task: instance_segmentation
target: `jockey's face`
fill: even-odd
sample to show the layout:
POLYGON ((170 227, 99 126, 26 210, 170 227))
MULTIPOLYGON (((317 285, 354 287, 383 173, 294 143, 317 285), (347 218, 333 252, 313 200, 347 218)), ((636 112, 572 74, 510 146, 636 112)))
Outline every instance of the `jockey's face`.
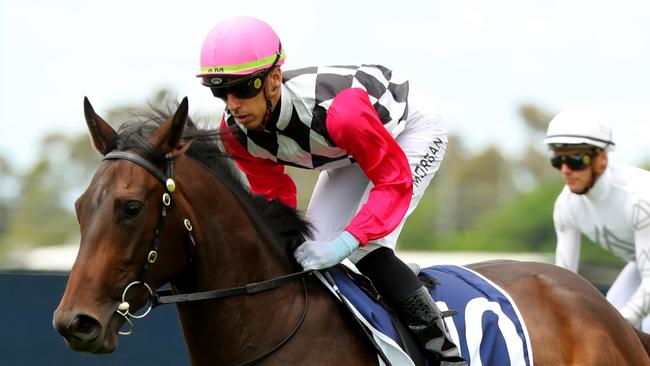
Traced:
POLYGON ((576 158, 586 154, 591 157, 585 165, 572 168, 568 162, 562 162, 559 168, 561 174, 567 186, 571 192, 579 194, 584 193, 594 185, 596 178, 603 173, 607 166, 608 158, 606 152, 602 152, 596 155, 593 154, 591 150, 585 149, 577 149, 573 150, 567 150, 555 151, 553 157, 569 157, 576 158))
POLYGON ((254 97, 246 99, 241 99, 229 93, 225 101, 226 105, 236 120, 249 130, 260 129, 266 112, 266 101, 263 93, 260 93, 254 97))
POLYGON ((229 93, 224 101, 227 107, 238 122, 242 124, 245 128, 250 130, 263 129, 263 124, 267 111, 267 98, 271 101, 272 105, 271 110, 276 106, 281 94, 281 89, 280 87, 282 78, 280 69, 276 67, 267 75, 264 86, 264 90, 251 98, 239 98, 234 95, 229 93))

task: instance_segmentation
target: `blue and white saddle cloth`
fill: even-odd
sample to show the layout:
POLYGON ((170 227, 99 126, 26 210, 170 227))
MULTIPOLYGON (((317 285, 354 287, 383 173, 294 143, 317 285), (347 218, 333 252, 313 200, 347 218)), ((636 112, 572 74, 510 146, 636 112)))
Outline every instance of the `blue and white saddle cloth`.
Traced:
MULTIPOLYGON (((450 265, 442 265, 422 269, 419 277, 434 277, 439 283, 430 291, 441 311, 450 309, 459 311, 456 315, 444 318, 451 336, 459 348, 462 356, 471 366, 493 365, 514 366, 533 366, 532 350, 527 330, 517 306, 505 291, 481 275, 465 267, 450 265)), ((373 300, 339 269, 334 268, 329 270, 338 288, 358 319, 366 325, 392 365, 414 365, 412 361, 399 345, 400 339, 389 315, 384 308, 373 300)), ((332 292, 336 293, 322 276, 317 274, 332 292)), ((383 361, 379 359, 380 365, 384 365, 383 361)))

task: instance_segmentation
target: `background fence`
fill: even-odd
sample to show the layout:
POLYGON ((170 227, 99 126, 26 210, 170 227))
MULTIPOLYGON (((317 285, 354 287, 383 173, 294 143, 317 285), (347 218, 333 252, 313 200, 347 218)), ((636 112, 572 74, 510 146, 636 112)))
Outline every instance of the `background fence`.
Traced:
POLYGON ((52 315, 64 291, 67 280, 67 273, 39 272, 13 272, 0 272, 0 318, 2 325, 0 332, 0 365, 9 366, 66 366, 143 365, 178 366, 189 365, 187 354, 175 307, 171 305, 158 307, 146 318, 135 323, 136 327, 135 333, 128 337, 120 337, 118 348, 112 355, 93 355, 77 353, 68 348, 64 341, 52 327, 52 315))

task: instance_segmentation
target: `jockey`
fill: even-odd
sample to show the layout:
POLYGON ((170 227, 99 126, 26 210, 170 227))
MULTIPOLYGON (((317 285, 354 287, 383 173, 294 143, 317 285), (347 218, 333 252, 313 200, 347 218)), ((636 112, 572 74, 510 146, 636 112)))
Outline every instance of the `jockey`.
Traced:
POLYGON ((363 274, 370 278, 381 294, 438 359, 465 364, 447 332, 440 311, 415 274, 393 252, 406 219, 415 208, 440 165, 446 149, 447 134, 438 115, 423 107, 409 91, 408 80, 398 73, 378 65, 314 67, 285 71, 279 70, 285 61, 285 53, 279 38, 269 25, 255 18, 242 16, 225 20, 214 27, 204 40, 201 52, 201 72, 197 75, 226 106, 221 122, 226 150, 237 159, 237 164, 247 177, 252 191, 270 200, 277 199, 296 208, 296 186, 284 169, 285 165, 321 171, 305 215, 314 226, 314 240, 307 240, 295 250, 294 257, 306 269, 326 269, 348 257, 363 274))
POLYGON ((587 109, 574 108, 563 111, 553 118, 548 127, 545 142, 551 151, 551 165, 559 170, 566 184, 555 203, 553 218, 557 237, 556 264, 577 273, 579 263, 581 234, 628 262, 608 291, 607 298, 633 326, 648 332, 650 328, 649 314, 650 306, 650 172, 631 166, 608 164, 608 154, 614 147, 610 123, 601 115, 587 109))

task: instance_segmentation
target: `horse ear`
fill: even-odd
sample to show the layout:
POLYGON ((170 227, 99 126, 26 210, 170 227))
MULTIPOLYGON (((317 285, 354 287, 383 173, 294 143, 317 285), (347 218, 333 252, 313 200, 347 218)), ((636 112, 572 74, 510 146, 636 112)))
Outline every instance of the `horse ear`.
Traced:
POLYGON ((118 136, 114 129, 95 112, 87 97, 84 97, 84 112, 87 125, 89 129, 94 147, 103 155, 105 155, 113 149, 118 136))
POLYGON ((181 140, 184 128, 188 118, 188 100, 186 96, 181 102, 173 116, 169 117, 157 130, 151 140, 151 145, 157 151, 164 154, 172 151, 177 146, 178 146, 181 140))

